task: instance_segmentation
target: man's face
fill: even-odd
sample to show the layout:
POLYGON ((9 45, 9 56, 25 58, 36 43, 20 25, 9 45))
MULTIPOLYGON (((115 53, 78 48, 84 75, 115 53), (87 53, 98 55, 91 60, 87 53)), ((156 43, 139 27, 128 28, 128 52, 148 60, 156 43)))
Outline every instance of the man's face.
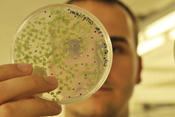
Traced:
POLYGON ((87 99, 83 101, 73 104, 67 105, 66 108, 69 112, 76 115, 76 117, 79 117, 79 115, 83 117, 104 117, 108 116, 113 117, 113 115, 116 115, 124 109, 127 108, 128 101, 132 93, 133 88, 138 79, 137 80, 138 74, 138 63, 138 58, 136 52, 136 44, 135 44, 133 23, 131 18, 127 12, 121 7, 116 5, 110 5, 102 2, 90 1, 81 1, 79 2, 74 2, 74 4, 89 11, 93 14, 102 22, 109 34, 110 35, 113 47, 113 62, 110 74, 109 75, 107 80, 101 89, 94 94, 94 95, 87 99))

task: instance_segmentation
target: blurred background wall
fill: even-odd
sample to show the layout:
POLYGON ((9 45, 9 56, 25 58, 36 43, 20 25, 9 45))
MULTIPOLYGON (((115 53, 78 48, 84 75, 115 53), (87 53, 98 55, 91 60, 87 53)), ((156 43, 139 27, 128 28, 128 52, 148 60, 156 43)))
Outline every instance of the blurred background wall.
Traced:
MULTIPOLYGON (((131 117, 175 117, 175 72, 174 53, 175 27, 175 0, 121 0, 130 6, 129 7, 133 9, 139 21, 139 26, 141 31, 139 35, 139 41, 138 54, 142 55, 143 61, 142 83, 135 88, 135 92, 131 100, 130 109, 131 117)), ((6 64, 11 62, 10 57, 10 53, 13 37, 17 29, 25 17, 33 11, 41 7, 50 4, 59 3, 63 3, 67 0, 4 0, 0 0, 0 64, 6 64)))
POLYGON ((139 20, 139 24, 141 31, 139 36, 139 42, 138 53, 143 57, 143 62, 142 83, 136 87, 135 92, 132 99, 130 104, 131 108, 130 113, 131 111, 131 117, 175 117, 175 72, 174 51, 175 29, 175 0, 122 0, 125 2, 132 8, 139 20))

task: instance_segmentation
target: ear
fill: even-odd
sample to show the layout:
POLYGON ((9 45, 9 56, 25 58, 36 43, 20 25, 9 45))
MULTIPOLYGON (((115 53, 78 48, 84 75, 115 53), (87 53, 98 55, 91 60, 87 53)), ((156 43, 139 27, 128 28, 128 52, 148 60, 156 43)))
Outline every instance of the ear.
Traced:
POLYGON ((142 65, 142 59, 139 55, 138 57, 138 67, 137 80, 136 84, 139 84, 141 81, 141 77, 142 65))

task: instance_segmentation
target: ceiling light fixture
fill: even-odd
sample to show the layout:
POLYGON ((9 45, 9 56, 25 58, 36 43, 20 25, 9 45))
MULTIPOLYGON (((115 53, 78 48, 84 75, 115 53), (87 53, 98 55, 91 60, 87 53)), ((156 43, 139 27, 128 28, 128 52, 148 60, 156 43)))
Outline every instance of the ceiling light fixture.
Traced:
POLYGON ((139 44, 138 49, 138 51, 137 51, 139 55, 142 55, 160 46, 164 43, 165 39, 163 36, 158 36, 160 37, 157 37, 153 39, 146 41, 143 42, 139 44))
POLYGON ((152 37, 160 34, 174 27, 175 27, 175 11, 171 13, 170 13, 162 18, 158 20, 152 24, 147 27, 145 31, 145 35, 148 37, 152 37))

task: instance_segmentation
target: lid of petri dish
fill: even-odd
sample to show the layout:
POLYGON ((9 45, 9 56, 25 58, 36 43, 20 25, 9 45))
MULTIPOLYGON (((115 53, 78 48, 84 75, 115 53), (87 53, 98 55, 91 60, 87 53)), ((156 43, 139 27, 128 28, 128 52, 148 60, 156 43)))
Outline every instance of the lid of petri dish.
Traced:
POLYGON ((97 91, 103 84, 107 78, 111 68, 113 55, 112 54, 112 47, 110 39, 108 34, 104 27, 97 18, 87 11, 83 9, 73 5, 63 4, 58 4, 54 5, 51 5, 40 9, 29 15, 19 28, 17 32, 13 43, 12 56, 12 63, 28 63, 32 65, 36 74, 44 76, 55 76, 58 81, 58 87, 54 90, 50 92, 41 94, 40 97, 44 99, 56 101, 62 104, 72 103, 87 98, 97 91))

